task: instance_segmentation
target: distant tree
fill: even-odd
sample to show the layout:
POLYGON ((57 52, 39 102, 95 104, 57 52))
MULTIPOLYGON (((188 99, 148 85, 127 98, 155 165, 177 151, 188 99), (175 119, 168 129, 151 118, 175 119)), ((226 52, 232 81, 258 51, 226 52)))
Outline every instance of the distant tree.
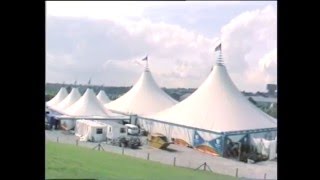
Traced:
POLYGON ((71 86, 69 86, 66 88, 69 93, 71 92, 71 86))
POLYGON ((266 113, 275 118, 277 118, 277 106, 274 106, 270 108, 266 111, 266 113))
POLYGON ((46 102, 50 100, 55 96, 48 94, 46 95, 45 96, 45 100, 46 102))
POLYGON ((253 99, 252 97, 249 97, 248 100, 255 105, 257 104, 253 99))
POLYGON ((174 99, 178 101, 179 101, 180 97, 180 95, 176 93, 170 93, 169 95, 174 99))

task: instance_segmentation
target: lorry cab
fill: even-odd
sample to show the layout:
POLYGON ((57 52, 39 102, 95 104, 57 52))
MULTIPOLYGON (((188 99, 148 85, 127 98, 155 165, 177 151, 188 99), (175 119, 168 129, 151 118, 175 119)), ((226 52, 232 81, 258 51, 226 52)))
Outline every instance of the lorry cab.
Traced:
POLYGON ((126 125, 128 135, 139 135, 139 129, 136 125, 130 124, 125 124, 125 127, 126 125))

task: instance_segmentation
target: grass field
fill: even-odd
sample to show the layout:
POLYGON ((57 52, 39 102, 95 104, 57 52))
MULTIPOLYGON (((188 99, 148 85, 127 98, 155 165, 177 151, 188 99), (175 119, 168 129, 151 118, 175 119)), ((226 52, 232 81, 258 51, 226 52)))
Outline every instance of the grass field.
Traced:
POLYGON ((118 154, 103 152, 67 144, 61 144, 47 141, 46 144, 46 173, 45 171, 46 178, 89 178, 111 180, 154 180, 209 180, 233 180, 237 178, 228 176, 211 173, 212 172, 196 171, 191 169, 175 167, 154 162, 118 154))

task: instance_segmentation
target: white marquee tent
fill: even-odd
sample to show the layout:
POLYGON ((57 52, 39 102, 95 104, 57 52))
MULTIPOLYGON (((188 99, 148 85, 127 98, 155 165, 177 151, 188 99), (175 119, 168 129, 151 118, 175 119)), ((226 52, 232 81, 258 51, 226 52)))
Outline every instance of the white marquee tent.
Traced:
POLYGON ((145 68, 144 72, 142 74, 136 84, 126 93, 117 99, 105 105, 109 109, 113 111, 118 112, 125 114, 132 115, 136 114, 137 115, 147 115, 155 113, 172 106, 176 104, 177 102, 162 90, 157 84, 153 78, 151 73, 149 69, 145 68))
POLYGON ((217 62, 210 74, 200 87, 191 95, 181 102, 167 109, 152 115, 141 117, 138 123, 151 132, 164 133, 167 137, 182 140, 188 144, 194 146, 206 146, 212 148, 215 153, 222 155, 226 137, 233 142, 246 141, 251 134, 263 136, 269 135, 275 137, 277 126, 277 120, 266 114, 249 102, 236 87, 229 76, 225 66, 221 62, 217 62))
POLYGON ((94 92, 91 88, 88 88, 81 98, 79 99, 73 104, 65 110, 62 113, 70 116, 92 116, 109 117, 111 113, 111 112, 106 109, 100 102, 97 98, 94 92))
POLYGON ((73 88, 67 97, 59 103, 55 105, 54 104, 51 108, 56 111, 62 111, 70 106, 74 103, 79 99, 80 99, 81 95, 78 90, 78 88, 73 88))
POLYGON ((119 115, 111 112, 104 107, 97 98, 94 92, 91 88, 88 88, 81 98, 80 98, 74 103, 66 109, 62 110, 58 113, 64 114, 62 116, 58 116, 58 119, 61 119, 61 123, 63 128, 67 130, 74 128, 75 124, 75 119, 95 119, 116 120, 122 120, 127 119, 129 118, 122 115, 119 115))
POLYGON ((62 87, 56 95, 56 96, 51 99, 51 100, 46 103, 47 106, 50 107, 55 105, 59 103, 65 98, 68 96, 68 92, 67 92, 66 88, 62 87))
POLYGON ((103 90, 100 90, 100 91, 97 96, 97 98, 103 105, 109 103, 110 101, 109 97, 107 96, 103 90))

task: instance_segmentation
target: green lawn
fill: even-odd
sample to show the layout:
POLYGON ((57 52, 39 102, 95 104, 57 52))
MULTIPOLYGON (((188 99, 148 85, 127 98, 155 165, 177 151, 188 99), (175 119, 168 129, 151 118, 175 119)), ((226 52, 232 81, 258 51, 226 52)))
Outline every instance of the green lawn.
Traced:
POLYGON ((195 171, 191 169, 175 167, 154 162, 145 160, 123 155, 98 151, 73 145, 52 142, 46 141, 46 178, 90 178, 110 180, 120 179, 127 180, 133 179, 138 180, 183 180, 232 180, 237 178, 216 174, 209 172, 199 171, 195 171))

